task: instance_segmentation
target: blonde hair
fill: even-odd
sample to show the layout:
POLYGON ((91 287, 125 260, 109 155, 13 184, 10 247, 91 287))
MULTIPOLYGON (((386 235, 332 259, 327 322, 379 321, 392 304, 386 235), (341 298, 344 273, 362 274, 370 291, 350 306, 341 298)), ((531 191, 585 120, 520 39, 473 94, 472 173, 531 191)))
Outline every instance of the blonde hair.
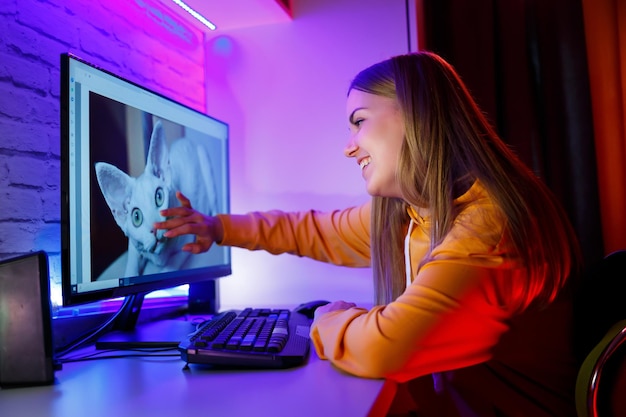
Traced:
POLYGON ((479 179, 505 216, 507 231, 513 247, 528 270, 528 278, 523 288, 516 288, 517 307, 524 308, 535 302, 544 305, 553 300, 564 285, 571 271, 578 268, 580 255, 574 231, 557 199, 544 183, 521 161, 497 135, 451 65, 434 53, 419 52, 393 57, 363 70, 355 77, 349 88, 398 100, 405 122, 405 136, 398 167, 398 175, 404 199, 373 197, 371 251, 377 303, 389 303, 403 293, 406 285, 403 240, 408 221, 407 203, 419 207, 428 207, 432 216, 431 250, 439 244, 451 229, 460 209, 453 201, 479 179))

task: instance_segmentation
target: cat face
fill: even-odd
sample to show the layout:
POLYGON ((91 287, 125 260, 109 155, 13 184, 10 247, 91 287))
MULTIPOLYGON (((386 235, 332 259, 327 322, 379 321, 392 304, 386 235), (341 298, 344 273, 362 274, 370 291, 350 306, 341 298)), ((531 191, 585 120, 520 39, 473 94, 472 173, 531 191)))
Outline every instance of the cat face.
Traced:
POLYGON ((102 162, 95 163, 96 175, 100 188, 117 224, 129 240, 128 259, 125 276, 143 275, 145 268, 157 267, 157 272, 171 271, 183 267, 192 255, 180 249, 183 245, 196 239, 193 235, 185 235, 169 239, 164 237, 165 230, 153 230, 153 223, 165 220, 160 214, 160 210, 180 205, 174 194, 178 190, 192 199, 194 208, 200 212, 212 215, 217 213, 217 194, 210 156, 205 147, 183 136, 167 144, 162 123, 157 121, 152 132, 145 169, 138 177, 132 177, 113 165, 102 162))
POLYGON ((111 164, 100 162, 95 165, 98 182, 117 224, 129 239, 130 244, 134 245, 140 253, 158 266, 164 265, 168 259, 163 256, 168 246, 168 239, 163 236, 165 230, 156 230, 152 227, 155 222, 164 220, 159 211, 169 207, 175 200, 175 191, 171 186, 171 173, 167 148, 161 123, 157 121, 151 138, 146 167, 141 175, 135 179, 111 164))
POLYGON ((134 182, 133 191, 129 197, 127 207, 127 214, 124 219, 124 227, 120 226, 139 252, 143 253, 159 266, 165 260, 159 256, 166 246, 167 240, 163 235, 164 230, 157 230, 152 227, 155 222, 164 220, 159 211, 169 207, 169 188, 161 178, 144 173, 134 182))

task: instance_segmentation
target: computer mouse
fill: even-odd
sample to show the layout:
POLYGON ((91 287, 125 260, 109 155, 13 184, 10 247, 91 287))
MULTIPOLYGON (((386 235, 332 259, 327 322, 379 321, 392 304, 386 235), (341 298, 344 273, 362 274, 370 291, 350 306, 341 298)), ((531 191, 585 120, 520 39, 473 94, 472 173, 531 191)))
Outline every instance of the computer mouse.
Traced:
POLYGON ((313 319, 314 314, 315 310, 319 307, 330 303, 330 301, 324 300, 312 300, 314 301, 305 302, 297 306, 293 311, 304 315, 310 319, 313 319))

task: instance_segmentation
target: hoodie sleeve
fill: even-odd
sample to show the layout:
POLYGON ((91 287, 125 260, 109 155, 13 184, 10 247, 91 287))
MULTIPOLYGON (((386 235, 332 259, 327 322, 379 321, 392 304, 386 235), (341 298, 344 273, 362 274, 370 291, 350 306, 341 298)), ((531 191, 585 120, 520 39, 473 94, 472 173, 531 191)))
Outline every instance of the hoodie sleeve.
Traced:
POLYGON ((252 250, 264 250, 274 254, 288 253, 338 265, 356 267, 368 267, 370 263, 370 201, 361 206, 329 212, 310 211, 290 213, 276 210, 265 212, 253 212, 243 215, 218 215, 225 231, 221 245, 234 246, 252 250))
POLYGON ((311 338, 319 358, 330 360, 337 367, 347 372, 361 377, 394 379, 401 382, 431 373, 472 365, 490 359, 491 349, 508 329, 507 321, 510 315, 503 309, 492 303, 495 284, 507 274, 497 269, 449 262, 431 262, 423 267, 414 281, 399 298, 385 306, 377 306, 371 309, 354 308, 329 312, 316 317, 311 328, 311 338))

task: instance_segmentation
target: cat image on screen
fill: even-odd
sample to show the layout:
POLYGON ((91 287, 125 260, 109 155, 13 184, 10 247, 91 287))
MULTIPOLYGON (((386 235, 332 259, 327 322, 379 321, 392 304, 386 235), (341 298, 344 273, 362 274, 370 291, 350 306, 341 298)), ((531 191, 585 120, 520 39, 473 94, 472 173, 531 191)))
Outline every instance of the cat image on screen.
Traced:
POLYGON ((192 235, 182 236, 170 239, 163 236, 165 230, 153 230, 153 223, 165 220, 160 214, 160 210, 179 205, 174 193, 179 190, 190 199, 194 208, 206 214, 217 214, 217 193, 209 154, 205 148, 184 137, 174 140, 168 148, 162 123, 158 120, 154 126, 151 136, 146 164, 143 173, 137 177, 130 176, 112 164, 101 162, 95 163, 95 168, 98 184, 117 224, 127 237, 129 241, 125 271, 125 277, 142 275, 149 272, 162 272, 173 271, 185 266, 193 255, 180 250, 184 244, 195 239, 192 235))

